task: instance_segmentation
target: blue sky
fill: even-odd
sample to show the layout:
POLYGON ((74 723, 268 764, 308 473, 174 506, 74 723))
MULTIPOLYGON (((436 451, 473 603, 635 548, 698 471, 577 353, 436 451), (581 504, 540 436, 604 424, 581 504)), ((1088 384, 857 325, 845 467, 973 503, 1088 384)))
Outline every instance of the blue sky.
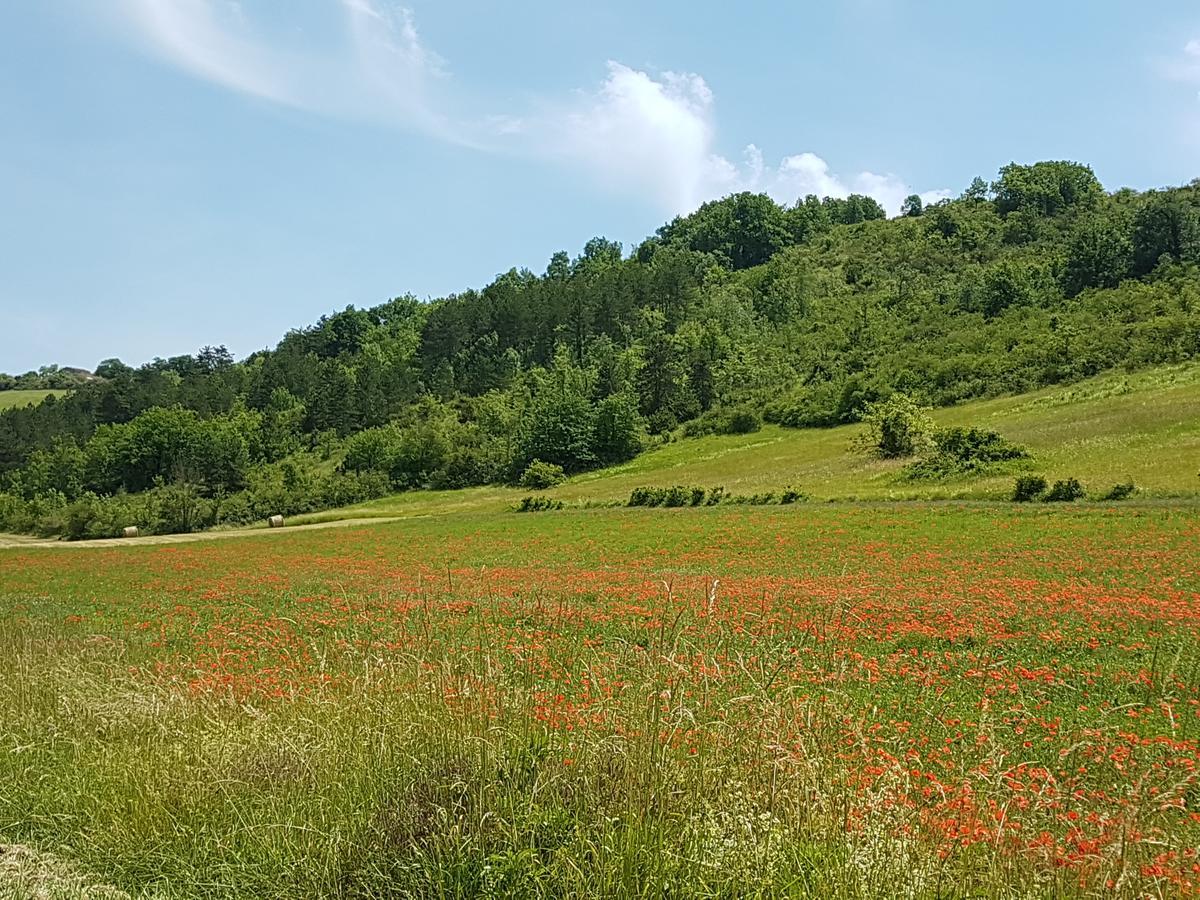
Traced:
POLYGON ((909 191, 939 197, 1011 162, 1063 157, 1091 163, 1108 188, 1180 184, 1200 175, 1200 8, 1182 0, 970 3, 929 0, 848 0, 822 3, 610 2, 371 0, 41 0, 0 6, 0 371, 18 372, 50 362, 89 367, 112 355, 134 364, 223 342, 240 357, 347 303, 365 307, 407 292, 426 298, 480 285, 513 265, 541 271, 554 250, 576 252, 595 234, 634 244, 675 213, 736 189, 762 190, 788 202, 805 193, 870 192, 893 210, 909 191))

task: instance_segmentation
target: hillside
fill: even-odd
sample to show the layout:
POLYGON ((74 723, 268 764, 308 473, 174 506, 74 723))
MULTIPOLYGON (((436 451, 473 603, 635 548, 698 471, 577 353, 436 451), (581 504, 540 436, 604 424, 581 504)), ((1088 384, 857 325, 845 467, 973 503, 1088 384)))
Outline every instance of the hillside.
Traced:
MULTIPOLYGON (((871 501, 921 499, 1008 500, 1016 474, 1033 471, 1053 480, 1077 477, 1094 497, 1120 482, 1133 480, 1140 499, 1200 499, 1200 365, 1191 364, 1128 375, 1101 376, 1069 387, 1050 389, 1010 398, 968 403, 934 412, 939 426, 985 426, 1030 449, 1032 459, 994 473, 929 482, 906 481, 901 474, 906 461, 879 461, 849 449, 862 427, 855 425, 826 429, 792 429, 766 425, 759 433, 682 439, 645 454, 628 463, 575 476, 562 485, 538 493, 572 505, 626 502, 634 487, 724 486, 729 493, 748 495, 798 488, 813 501, 871 501)), ((492 513, 512 507, 531 491, 521 488, 487 487, 448 491, 412 491, 338 509, 294 517, 290 525, 381 517, 492 513)))
POLYGON ((60 397, 66 394, 66 390, 32 389, 0 390, 0 410, 30 406, 38 404, 48 396, 60 397))
MULTIPOLYGON (((675 219, 631 251, 599 237, 574 258, 557 252, 542 275, 514 268, 485 286, 426 303, 405 296, 365 310, 348 307, 239 362, 222 346, 133 368, 111 358, 64 398, 0 413, 0 529, 72 537, 110 537, 131 523, 152 532, 186 531, 342 507, 409 490, 473 489, 519 483, 540 466, 559 467, 577 486, 618 483, 595 473, 629 465, 625 477, 686 479, 669 460, 722 453, 719 463, 693 469, 697 483, 793 484, 814 496, 999 495, 1002 478, 970 484, 907 485, 893 471, 904 463, 842 459, 847 428, 888 403, 938 407, 943 424, 958 424, 968 405, 1075 384, 1105 373, 1135 374, 1200 357, 1200 183, 1162 191, 1106 193, 1088 167, 1067 161, 1005 166, 990 185, 978 178, 959 198, 927 207, 909 202, 904 217, 888 220, 870 198, 806 198, 781 206, 764 195, 736 194, 675 219), (745 433, 684 446, 680 435, 728 434, 745 433)), ((1042 454, 1037 463, 1068 469, 1071 452, 1101 452, 1062 429, 1049 411, 1039 425, 1004 437, 1042 454)), ((1191 491, 1187 479, 1161 476, 1131 448, 1127 474, 1166 491, 1191 491)), ((1108 440, 1124 440, 1121 398, 1098 398, 1092 418, 1118 416, 1108 440)), ((1003 433, 986 406, 967 425, 1003 433)))

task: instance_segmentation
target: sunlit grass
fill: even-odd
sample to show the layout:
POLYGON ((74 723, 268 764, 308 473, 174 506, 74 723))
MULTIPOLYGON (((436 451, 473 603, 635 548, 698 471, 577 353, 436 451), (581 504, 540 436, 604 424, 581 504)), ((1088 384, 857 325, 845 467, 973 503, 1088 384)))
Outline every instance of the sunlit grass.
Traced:
POLYGON ((0 410, 38 404, 48 396, 63 396, 68 392, 64 390, 9 390, 0 392, 0 410))
POLYGON ((20 843, 132 895, 281 897, 656 896, 922 897, 1175 895, 1191 878, 1200 831, 1197 785, 1200 594, 1197 517, 1187 507, 815 506, 460 514, 321 531, 277 531, 256 539, 148 546, 0 551, 0 843, 20 843))
MULTIPOLYGON (((1045 475, 1050 480, 1078 477, 1093 496, 1099 496, 1116 484, 1132 479, 1143 498, 1200 498, 1200 365, 1185 365, 1128 374, 1110 374, 1080 384, 934 411, 939 425, 977 426, 994 430, 1031 450, 1034 459, 1015 468, 1045 475)), ((622 465, 579 475, 545 494, 574 504, 625 501, 634 487, 675 485, 724 486, 729 493, 753 494, 795 488, 817 501, 942 499, 1005 500, 1011 495, 1014 470, 937 482, 910 482, 900 476, 903 461, 879 461, 850 450, 860 426, 825 429, 787 429, 768 425, 755 434, 677 440, 622 465)), ((488 486, 460 491, 411 491, 348 508, 295 517, 292 523, 325 522, 345 518, 409 516, 506 509, 531 491, 488 486)))

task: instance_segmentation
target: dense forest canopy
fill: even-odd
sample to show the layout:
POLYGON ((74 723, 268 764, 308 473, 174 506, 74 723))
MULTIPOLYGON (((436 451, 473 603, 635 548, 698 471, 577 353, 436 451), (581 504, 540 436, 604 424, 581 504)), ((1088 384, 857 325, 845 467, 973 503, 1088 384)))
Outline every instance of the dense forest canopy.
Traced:
POLYGON ((628 254, 620 244, 596 237, 574 258, 556 252, 542 274, 513 268, 483 287, 426 303, 405 296, 366 310, 348 306, 238 363, 221 347, 132 367, 108 359, 64 397, 0 414, 0 526, 73 534, 108 533, 130 515, 174 529, 362 499, 392 489, 514 481, 536 460, 573 472, 626 459, 685 424, 689 434, 725 429, 749 409, 787 426, 818 427, 856 421, 867 404, 899 391, 937 406, 1080 379, 1114 367, 1136 367, 1194 358, 1200 350, 1200 182, 1161 191, 1106 193, 1089 167, 1068 161, 1005 166, 992 184, 977 178, 959 198, 926 206, 914 195, 893 220, 870 197, 804 198, 789 206, 752 192, 731 195, 669 222, 628 254))

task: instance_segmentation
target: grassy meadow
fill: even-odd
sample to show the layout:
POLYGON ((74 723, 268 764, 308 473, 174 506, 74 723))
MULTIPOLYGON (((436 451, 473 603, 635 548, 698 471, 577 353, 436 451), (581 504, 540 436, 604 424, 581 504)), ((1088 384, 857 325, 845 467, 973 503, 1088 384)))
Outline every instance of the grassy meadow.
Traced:
POLYGON ((65 395, 68 391, 62 390, 5 390, 0 392, 0 410, 39 404, 47 397, 52 395, 57 397, 65 395))
POLYGON ((582 509, 540 515, 478 510, 372 525, 177 544, 0 550, 0 845, 0 882, 20 897, 99 884, 92 896, 203 897, 957 897, 1178 896, 1200 886, 1200 631, 1200 519, 1190 505, 989 505, 910 503, 680 509, 582 509))
POLYGON ((850 449, 862 425, 825 429, 792 429, 769 425, 754 434, 681 439, 644 454, 626 464, 579 475, 546 492, 496 486, 450 491, 412 491, 347 508, 294 517, 293 524, 375 517, 414 516, 504 509, 533 492, 574 505, 625 501, 636 486, 724 486, 729 493, 746 495, 795 488, 817 501, 972 500, 1008 500, 1016 476, 1025 472, 1043 474, 1051 481, 1075 476, 1096 497, 1117 483, 1132 479, 1143 498, 1179 499, 1200 497, 1200 365, 1191 364, 1128 374, 1108 374, 1075 385, 933 411, 938 426, 973 426, 994 430, 1029 449, 1033 457, 982 475, 961 476, 942 481, 914 482, 902 477, 903 460, 879 460, 850 449))

